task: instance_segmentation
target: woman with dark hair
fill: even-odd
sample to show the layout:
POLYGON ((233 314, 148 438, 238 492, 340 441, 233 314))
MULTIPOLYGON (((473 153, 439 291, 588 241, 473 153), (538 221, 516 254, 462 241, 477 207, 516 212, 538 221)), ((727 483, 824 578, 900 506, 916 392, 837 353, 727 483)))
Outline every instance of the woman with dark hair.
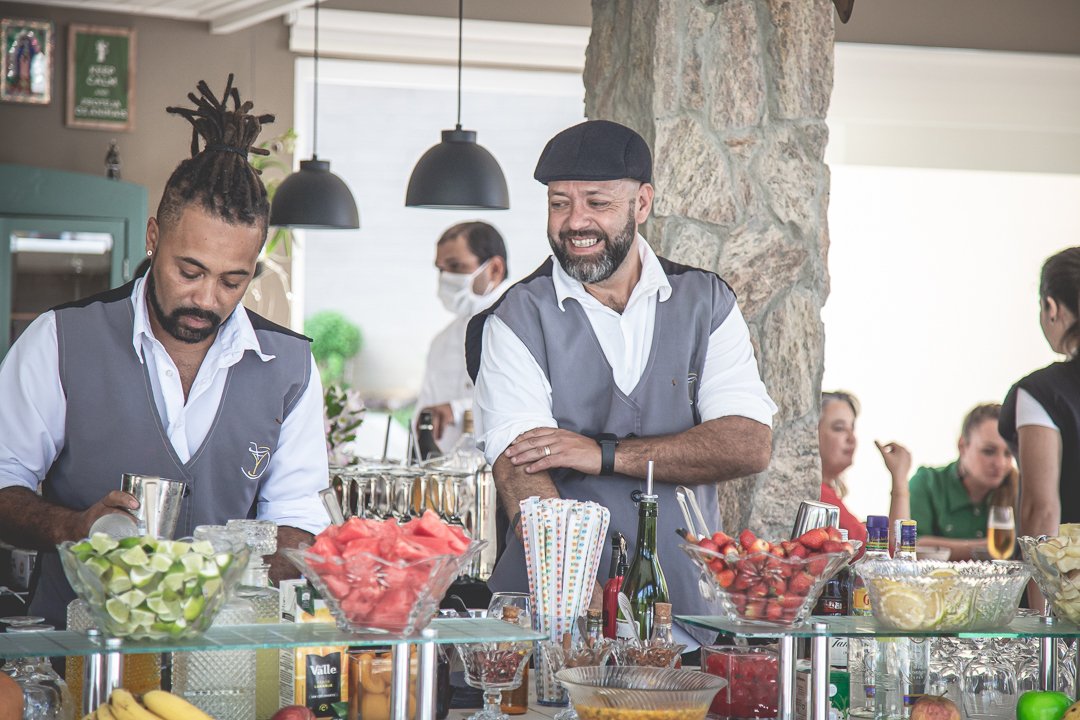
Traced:
MULTIPOLYGON (((819 451, 822 468, 822 481, 819 500, 840 507, 840 528, 847 530, 849 539, 866 542, 867 534, 864 522, 857 519, 845 506, 843 498, 847 493, 847 487, 841 475, 852 465, 857 443, 855 424, 860 408, 857 398, 851 393, 840 391, 822 393, 819 427, 819 451)), ((900 512, 907 513, 907 477, 911 464, 911 455, 903 446, 893 442, 882 444, 875 442, 891 475, 893 499, 890 510, 890 520, 901 517, 900 512)))
POLYGON ((1057 534, 1059 524, 1080 522, 1080 417, 1080 363, 1076 362, 1080 341, 1080 329, 1077 319, 1080 314, 1080 247, 1073 247, 1051 256, 1042 267, 1040 283, 1040 323, 1044 336, 1052 350, 1065 356, 1065 360, 1038 370, 1017 382, 1010 390, 1003 405, 999 423, 1000 432, 1019 459, 1021 483, 1020 522, 1017 532, 1032 536, 1057 534))
MULTIPOLYGON (((997 404, 979 404, 965 416, 958 445, 959 455, 957 460, 943 467, 920 467, 909 482, 910 508, 909 517, 918 523, 919 543, 949 548, 951 560, 971 559, 973 549, 987 547, 987 520, 991 506, 1014 507, 1017 494, 1017 477, 1012 454, 997 429, 1001 406, 997 404)), ((900 513, 907 513, 903 508, 894 508, 900 513)))

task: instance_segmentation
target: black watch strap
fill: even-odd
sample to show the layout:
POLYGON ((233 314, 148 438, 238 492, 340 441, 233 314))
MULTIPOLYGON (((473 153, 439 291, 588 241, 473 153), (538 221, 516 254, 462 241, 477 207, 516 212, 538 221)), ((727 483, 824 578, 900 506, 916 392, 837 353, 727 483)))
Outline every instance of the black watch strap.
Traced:
POLYGON ((614 474, 615 458, 615 450, 619 443, 619 439, 615 434, 609 433, 604 433, 597 436, 596 440, 601 449, 601 463, 600 476, 610 476, 614 474))

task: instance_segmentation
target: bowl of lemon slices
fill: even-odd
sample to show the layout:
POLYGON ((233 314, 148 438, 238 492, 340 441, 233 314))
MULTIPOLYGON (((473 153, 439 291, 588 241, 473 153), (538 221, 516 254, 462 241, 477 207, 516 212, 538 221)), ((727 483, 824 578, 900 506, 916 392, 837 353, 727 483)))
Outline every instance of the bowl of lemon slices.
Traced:
POLYGON ((858 572, 865 580, 869 592, 872 614, 883 627, 910 632, 940 632, 985 631, 999 629, 1007 625, 1015 615, 1024 588, 1031 576, 1031 568, 1027 563, 1014 561, 982 561, 950 562, 921 560, 917 561, 881 561, 866 563, 858 567, 858 572))

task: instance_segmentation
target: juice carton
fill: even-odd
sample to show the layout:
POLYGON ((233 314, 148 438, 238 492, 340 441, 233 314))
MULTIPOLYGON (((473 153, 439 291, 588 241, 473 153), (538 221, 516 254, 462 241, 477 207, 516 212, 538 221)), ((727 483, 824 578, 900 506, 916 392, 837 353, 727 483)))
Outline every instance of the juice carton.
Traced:
MULTIPOLYGON (((311 709, 320 720, 335 720, 346 717, 348 709, 347 646, 326 646, 322 647, 285 648, 280 651, 280 702, 282 706, 301 705, 311 709)), ((311 585, 306 580, 285 580, 280 583, 280 615, 282 623, 335 623, 329 609, 311 585)))

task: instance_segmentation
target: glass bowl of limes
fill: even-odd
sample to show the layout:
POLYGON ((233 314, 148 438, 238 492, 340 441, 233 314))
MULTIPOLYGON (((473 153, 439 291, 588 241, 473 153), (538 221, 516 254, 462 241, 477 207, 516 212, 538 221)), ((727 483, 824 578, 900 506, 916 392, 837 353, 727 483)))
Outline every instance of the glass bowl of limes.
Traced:
POLYGON ((1025 586, 1031 576, 1031 568, 1027 563, 1015 561, 979 561, 949 562, 924 560, 912 561, 883 560, 859 564, 856 571, 864 578, 869 591, 872 614, 881 626, 909 632, 938 632, 987 631, 1005 627, 1013 619, 1025 586))
POLYGON ((78 542, 67 541, 57 546, 64 571, 75 593, 89 605, 105 635, 124 638, 160 640, 188 638, 200 634, 206 630, 239 581, 249 557, 249 547, 223 536, 202 540, 187 538, 171 540, 142 537, 115 538, 99 533, 78 542))

